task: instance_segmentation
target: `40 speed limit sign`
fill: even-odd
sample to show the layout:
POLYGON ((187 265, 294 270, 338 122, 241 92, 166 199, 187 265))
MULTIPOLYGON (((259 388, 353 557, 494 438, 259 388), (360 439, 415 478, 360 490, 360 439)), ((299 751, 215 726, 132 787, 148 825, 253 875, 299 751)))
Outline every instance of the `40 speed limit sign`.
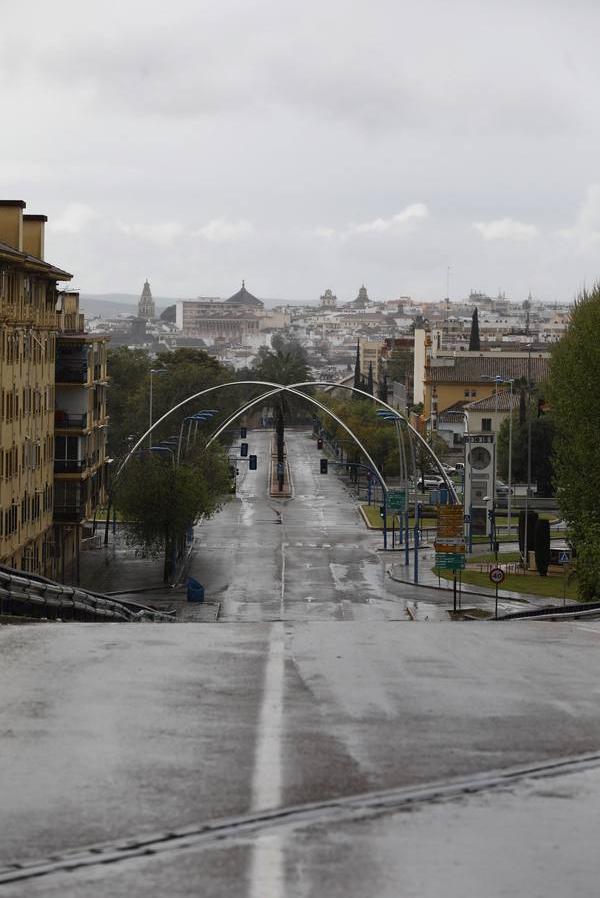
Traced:
POLYGON ((489 572, 489 577, 492 582, 497 585, 503 582, 505 578, 505 573, 501 568, 497 567, 492 567, 489 572))

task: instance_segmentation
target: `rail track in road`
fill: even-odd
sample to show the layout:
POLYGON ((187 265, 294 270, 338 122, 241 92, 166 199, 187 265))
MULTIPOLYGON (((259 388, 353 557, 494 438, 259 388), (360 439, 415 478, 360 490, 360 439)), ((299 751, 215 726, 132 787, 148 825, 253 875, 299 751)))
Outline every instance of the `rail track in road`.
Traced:
POLYGON ((283 827, 291 828, 352 822, 418 807, 425 804, 456 800, 469 795, 510 787, 525 781, 578 773, 600 766, 600 752, 522 766, 417 786, 376 791, 322 801, 284 807, 214 820, 152 834, 145 834, 68 850, 39 859, 0 865, 0 886, 74 871, 187 849, 200 849, 228 840, 234 840, 265 831, 283 827))

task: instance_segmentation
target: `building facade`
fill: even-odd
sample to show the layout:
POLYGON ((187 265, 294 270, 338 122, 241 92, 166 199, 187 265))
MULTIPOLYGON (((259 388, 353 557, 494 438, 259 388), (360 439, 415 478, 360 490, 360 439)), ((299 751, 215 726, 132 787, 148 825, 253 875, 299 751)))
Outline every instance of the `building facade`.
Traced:
MULTIPOLYGON (((79 527, 70 540, 71 550, 61 556, 62 538, 60 511, 64 489, 59 485, 61 462, 55 455, 55 418, 61 418, 64 382, 57 383, 57 372, 63 378, 65 369, 63 344, 71 332, 80 334, 79 346, 84 344, 83 321, 75 301, 65 300, 57 287, 71 279, 71 274, 44 261, 44 240, 45 216, 24 214, 25 203, 21 201, 0 201, 0 564, 28 572, 54 577, 59 575, 79 547, 79 527)), ((105 465, 99 438, 96 467, 92 469, 92 475, 105 465)), ((101 489, 98 477, 88 495, 100 497, 101 489)), ((105 395, 101 401, 98 394, 98 400, 86 398, 103 410, 105 424, 105 395)), ((98 348, 101 368, 105 379, 105 350, 98 348)), ((93 431, 86 429, 83 433, 86 437, 93 431)))
POLYGON ((62 293, 59 299, 58 332, 55 369, 54 508, 55 538, 60 566, 59 577, 63 580, 66 571, 77 562, 81 539, 81 529, 83 522, 92 518, 97 505, 104 501, 106 489, 106 451, 108 424, 107 399, 107 339, 84 333, 84 317, 79 312, 79 293, 62 293))

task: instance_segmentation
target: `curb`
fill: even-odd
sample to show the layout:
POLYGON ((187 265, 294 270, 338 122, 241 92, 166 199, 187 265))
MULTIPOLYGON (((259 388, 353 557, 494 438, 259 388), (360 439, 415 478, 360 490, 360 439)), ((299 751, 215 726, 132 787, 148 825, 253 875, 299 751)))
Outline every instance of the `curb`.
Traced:
MULTIPOLYGON (((415 583, 411 580, 407 580, 394 576, 390 570, 387 570, 388 576, 394 581, 406 585, 419 588, 424 588, 433 589, 444 592, 453 592, 452 587, 444 587, 433 584, 423 583, 415 583)), ((478 596, 486 598, 495 598, 495 593, 491 591, 487 593, 482 593, 466 588, 466 584, 462 584, 462 594, 466 594, 478 596)), ((499 597, 510 601, 512 597, 504 595, 499 589, 499 597)))

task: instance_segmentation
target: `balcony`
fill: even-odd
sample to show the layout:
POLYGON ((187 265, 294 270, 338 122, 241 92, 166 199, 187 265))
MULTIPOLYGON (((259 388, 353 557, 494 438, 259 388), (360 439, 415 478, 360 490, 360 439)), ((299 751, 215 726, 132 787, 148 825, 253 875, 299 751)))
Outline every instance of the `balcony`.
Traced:
POLYGON ((86 384, 88 381, 88 372, 87 363, 79 365, 57 365, 55 378, 56 384, 86 384))
POLYGON ((74 505, 68 504, 70 505, 55 505, 53 515, 54 521, 64 523, 79 523, 85 518, 86 514, 85 505, 81 504, 74 505))
POLYGON ((72 413, 57 409, 55 412, 55 429, 78 429, 83 430, 87 429, 87 425, 88 417, 86 413, 80 414, 72 414, 72 413))
POLYGON ((57 474, 72 474, 81 473, 87 469, 87 459, 54 459, 54 472, 57 474))

